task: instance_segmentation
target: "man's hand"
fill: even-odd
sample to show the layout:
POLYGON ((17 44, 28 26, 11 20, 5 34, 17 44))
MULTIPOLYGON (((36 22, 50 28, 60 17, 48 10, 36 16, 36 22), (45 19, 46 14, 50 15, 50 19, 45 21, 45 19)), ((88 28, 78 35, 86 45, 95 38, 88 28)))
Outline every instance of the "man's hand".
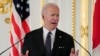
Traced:
POLYGON ((73 47, 71 50, 70 56, 78 56, 78 54, 79 50, 78 49, 75 53, 75 49, 73 47))
POLYGON ((28 56, 29 52, 29 50, 27 50, 25 55, 21 54, 21 56, 28 56))

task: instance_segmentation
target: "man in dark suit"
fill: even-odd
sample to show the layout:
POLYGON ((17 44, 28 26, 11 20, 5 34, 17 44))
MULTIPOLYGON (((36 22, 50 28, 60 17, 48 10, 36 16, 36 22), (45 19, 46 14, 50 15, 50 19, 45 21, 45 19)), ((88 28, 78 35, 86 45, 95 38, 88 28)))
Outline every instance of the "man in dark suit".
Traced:
POLYGON ((74 48, 74 44, 72 36, 58 29, 57 27, 59 20, 59 8, 56 4, 52 3, 49 3, 45 5, 42 10, 42 16, 44 23, 43 27, 40 28, 30 32, 27 34, 26 35, 24 41, 24 43, 22 47, 22 56, 77 56, 78 54, 78 52, 75 52, 74 48), (48 32, 50 32, 49 37, 49 43, 47 40, 48 32))

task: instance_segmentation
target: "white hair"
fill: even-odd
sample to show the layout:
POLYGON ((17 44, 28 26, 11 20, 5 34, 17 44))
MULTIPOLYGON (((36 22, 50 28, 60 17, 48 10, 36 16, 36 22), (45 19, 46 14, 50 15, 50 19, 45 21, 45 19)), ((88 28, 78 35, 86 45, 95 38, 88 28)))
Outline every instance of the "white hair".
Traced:
POLYGON ((48 7, 57 7, 59 10, 59 6, 58 8, 57 4, 53 3, 47 3, 47 5, 46 3, 42 9, 42 14, 44 14, 44 13, 48 7))

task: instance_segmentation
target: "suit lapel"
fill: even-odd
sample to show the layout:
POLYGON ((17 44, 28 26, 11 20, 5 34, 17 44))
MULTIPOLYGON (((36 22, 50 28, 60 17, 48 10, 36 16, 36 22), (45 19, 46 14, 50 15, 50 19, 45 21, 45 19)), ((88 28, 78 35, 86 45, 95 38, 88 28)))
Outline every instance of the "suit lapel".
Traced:
POLYGON ((44 47, 43 34, 43 28, 40 28, 38 31, 37 37, 38 35, 37 40, 37 41, 39 49, 38 48, 39 52, 39 53, 43 54, 44 52, 44 47))
MULTIPOLYGON (((61 35, 58 29, 56 31, 54 44, 53 46, 52 53, 53 56, 55 55, 58 56, 60 51, 58 50, 60 49, 58 49, 60 45, 61 40, 60 36, 61 38, 61 35), (56 53, 55 54, 55 52, 56 52, 56 53)), ((38 46, 40 47, 39 51, 40 55, 41 53, 44 54, 45 52, 44 44, 43 37, 43 28, 40 28, 37 35, 38 35, 37 41, 39 45, 38 46)))
POLYGON ((61 38, 60 33, 58 29, 56 31, 54 44, 53 46, 52 55, 54 56, 56 51, 58 53, 59 53, 58 49, 60 44, 60 36, 61 38))

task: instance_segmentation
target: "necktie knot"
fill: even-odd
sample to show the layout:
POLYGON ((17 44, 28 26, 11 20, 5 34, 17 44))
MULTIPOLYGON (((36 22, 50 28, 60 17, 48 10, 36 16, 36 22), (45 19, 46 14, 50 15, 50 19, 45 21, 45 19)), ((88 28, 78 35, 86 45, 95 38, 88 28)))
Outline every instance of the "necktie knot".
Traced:
POLYGON ((51 35, 53 33, 49 32, 48 31, 48 35, 51 35))

